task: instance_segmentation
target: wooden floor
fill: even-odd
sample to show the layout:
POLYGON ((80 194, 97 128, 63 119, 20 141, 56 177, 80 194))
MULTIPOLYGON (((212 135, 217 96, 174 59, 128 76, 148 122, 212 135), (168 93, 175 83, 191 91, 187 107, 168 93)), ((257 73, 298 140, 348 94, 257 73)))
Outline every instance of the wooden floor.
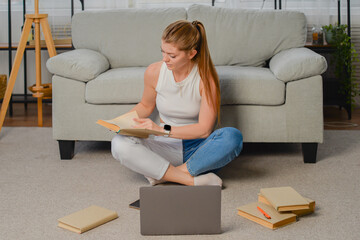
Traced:
MULTIPOLYGON (((352 130, 360 130, 360 108, 355 109, 352 114, 352 119, 350 120, 347 119, 347 113, 345 109, 340 110, 337 106, 325 106, 324 109, 324 129, 352 130)), ((37 126, 37 103, 29 103, 26 110, 23 103, 13 103, 13 117, 9 117, 8 113, 4 122, 4 126, 37 126)), ((43 103, 43 127, 52 127, 52 107, 51 103, 43 103)))
POLYGON ((360 108, 357 108, 352 111, 352 119, 348 121, 348 116, 346 110, 344 109, 339 110, 339 107, 335 106, 328 106, 324 107, 324 129, 348 130, 360 130, 360 108))
MULTIPOLYGON (((27 105, 27 109, 25 109, 25 107, 23 103, 14 103, 13 106, 13 115, 11 118, 9 115, 9 110, 8 110, 3 126, 13 126, 11 127, 19 126, 24 126, 28 127, 33 126, 38 126, 37 111, 37 103, 28 103, 27 105)), ((50 103, 43 103, 43 127, 52 127, 52 104, 50 103)))

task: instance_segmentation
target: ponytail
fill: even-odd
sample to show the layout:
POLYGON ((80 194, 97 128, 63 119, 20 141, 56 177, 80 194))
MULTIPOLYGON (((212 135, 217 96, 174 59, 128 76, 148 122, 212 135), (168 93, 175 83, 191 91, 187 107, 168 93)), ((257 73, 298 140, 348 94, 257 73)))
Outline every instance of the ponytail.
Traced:
POLYGON ((208 47, 205 29, 202 23, 198 21, 193 21, 192 23, 198 30, 200 34, 200 40, 198 45, 196 59, 198 64, 199 72, 200 76, 202 80, 206 96, 207 101, 210 103, 214 110, 217 114, 217 125, 220 126, 220 106, 221 104, 220 87, 218 75, 212 61, 208 47), (214 92, 215 90, 216 95, 215 99, 212 97, 214 92), (215 86, 215 89, 211 86, 213 86, 210 81, 214 81, 213 82, 215 86))
POLYGON ((207 101, 211 106, 217 115, 217 125, 220 126, 220 106, 221 104, 220 87, 218 75, 212 61, 208 47, 205 29, 203 24, 201 22, 197 21, 190 22, 185 20, 179 20, 169 25, 163 32, 162 39, 166 42, 175 44, 179 50, 185 51, 189 51, 195 49, 197 53, 192 60, 198 64, 199 73, 204 87, 205 96, 207 101), (216 97, 217 98, 213 98, 214 92, 216 97))

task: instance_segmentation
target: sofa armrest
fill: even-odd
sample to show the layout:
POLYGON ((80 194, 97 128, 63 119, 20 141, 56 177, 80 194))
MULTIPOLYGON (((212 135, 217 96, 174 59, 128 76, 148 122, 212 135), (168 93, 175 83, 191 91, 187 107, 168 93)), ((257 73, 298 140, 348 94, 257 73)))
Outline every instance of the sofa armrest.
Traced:
POLYGON ((109 69, 109 62, 106 57, 99 52, 87 49, 78 49, 69 51, 55 56, 49 59, 46 63, 48 70, 53 74, 68 78, 79 80, 85 82, 95 78, 100 74, 105 71, 109 69))
POLYGON ((326 59, 322 56, 307 48, 294 48, 290 49, 284 50, 274 56, 270 61, 269 65, 270 69, 274 74, 276 78, 285 82, 301 79, 313 76, 319 75, 325 72, 327 68, 327 64, 326 59))

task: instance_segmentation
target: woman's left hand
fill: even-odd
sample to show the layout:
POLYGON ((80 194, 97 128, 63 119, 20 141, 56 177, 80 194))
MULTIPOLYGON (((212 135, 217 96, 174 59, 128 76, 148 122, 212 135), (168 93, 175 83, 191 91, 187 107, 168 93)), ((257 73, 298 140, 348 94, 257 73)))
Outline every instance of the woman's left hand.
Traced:
POLYGON ((151 120, 152 119, 146 118, 134 118, 133 120, 139 124, 136 125, 132 127, 137 128, 143 128, 147 129, 152 130, 163 132, 163 128, 158 125, 151 120))

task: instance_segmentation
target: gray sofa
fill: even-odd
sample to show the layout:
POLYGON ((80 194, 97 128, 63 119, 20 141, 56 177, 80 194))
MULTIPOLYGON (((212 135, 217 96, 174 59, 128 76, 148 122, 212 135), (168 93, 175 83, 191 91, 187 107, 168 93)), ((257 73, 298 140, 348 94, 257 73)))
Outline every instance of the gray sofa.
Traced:
MULTIPOLYGON (((74 15, 72 21, 72 38, 75 49, 55 56, 47 61, 47 68, 53 75, 53 138, 59 141, 61 159, 71 159, 74 154, 75 141, 110 141, 115 134, 94 123, 99 119, 111 119, 128 111, 141 100, 143 88, 143 76, 147 66, 162 59, 160 48, 162 32, 168 24, 180 19, 199 20, 205 25, 210 51, 220 79, 221 89, 221 125, 238 128, 243 134, 244 142, 279 143, 302 143, 304 162, 316 162, 317 145, 323 141, 322 73, 327 69, 327 63, 323 57, 304 47, 306 39, 306 19, 303 13, 287 11, 256 11, 213 7, 201 5, 193 5, 188 8, 144 9, 124 9, 108 11, 89 12, 85 11, 74 15)), ((159 121, 156 109, 151 116, 154 120, 159 121)))

